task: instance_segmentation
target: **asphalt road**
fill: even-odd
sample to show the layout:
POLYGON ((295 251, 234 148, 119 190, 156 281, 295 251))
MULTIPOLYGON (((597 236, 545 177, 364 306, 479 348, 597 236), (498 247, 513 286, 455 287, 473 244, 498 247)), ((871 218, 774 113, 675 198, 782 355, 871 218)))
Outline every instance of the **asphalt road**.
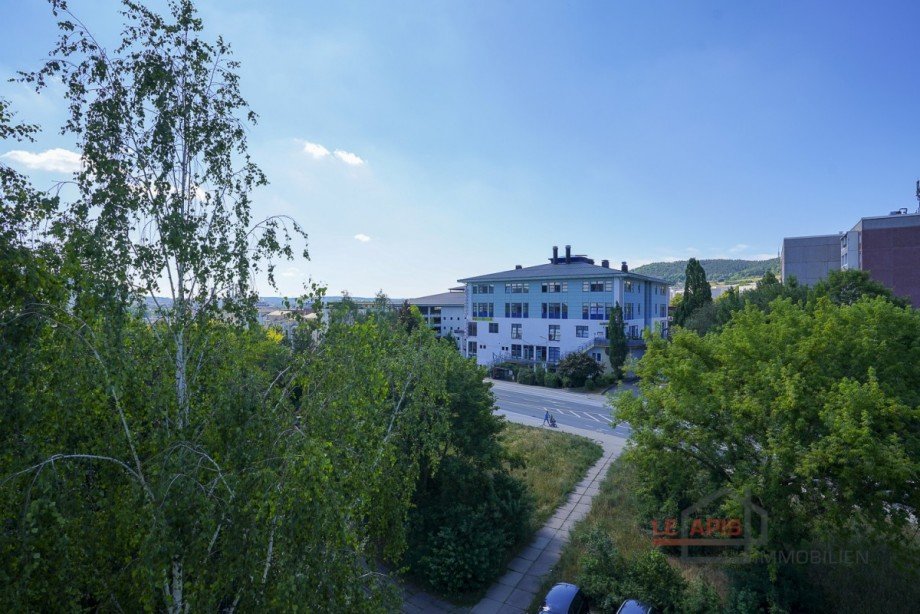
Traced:
POLYGON ((492 390, 499 409, 506 412, 524 415, 542 420, 546 411, 554 416, 557 423, 606 434, 628 438, 632 432, 627 425, 619 425, 614 429, 610 422, 610 409, 605 395, 574 392, 558 389, 551 389, 538 386, 530 386, 497 380, 492 380, 493 386, 492 390))

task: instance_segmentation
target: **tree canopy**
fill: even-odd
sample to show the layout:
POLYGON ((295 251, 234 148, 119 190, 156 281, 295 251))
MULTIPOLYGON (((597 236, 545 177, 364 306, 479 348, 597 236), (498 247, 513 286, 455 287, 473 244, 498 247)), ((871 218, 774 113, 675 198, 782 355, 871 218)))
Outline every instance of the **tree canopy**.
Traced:
POLYGON ((673 515, 706 494, 727 486, 739 495, 748 489, 770 516, 769 548, 792 548, 811 539, 848 535, 857 528, 897 544, 920 509, 920 490, 916 489, 920 452, 920 313, 878 297, 837 306, 825 297, 804 305, 787 298, 772 301, 767 312, 750 305, 735 313, 718 334, 700 336, 686 329, 676 332, 671 343, 653 339, 639 366, 641 397, 622 395, 615 400, 615 419, 629 422, 633 430, 631 456, 640 466, 650 514, 673 515))
POLYGON ((687 262, 684 290, 682 299, 675 309, 674 318, 675 323, 682 326, 695 311, 705 305, 712 302, 712 296, 711 287, 706 278, 706 273, 696 258, 692 258, 687 262))

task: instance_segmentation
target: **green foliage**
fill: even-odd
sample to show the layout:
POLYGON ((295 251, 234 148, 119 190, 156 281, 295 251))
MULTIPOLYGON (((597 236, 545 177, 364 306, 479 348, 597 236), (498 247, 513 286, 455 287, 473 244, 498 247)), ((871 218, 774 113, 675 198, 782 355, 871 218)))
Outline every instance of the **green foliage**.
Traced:
POLYGON ((722 611, 721 600, 712 585, 705 581, 700 579, 694 579, 687 584, 684 596, 681 604, 680 611, 686 614, 717 614, 722 611))
POLYGON ((628 599, 638 599, 651 605, 661 612, 683 612, 684 594, 687 584, 677 570, 669 564, 666 557, 659 550, 645 550, 631 556, 624 556, 605 532, 595 529, 584 538, 585 549, 581 558, 581 570, 576 582, 589 597, 594 605, 605 612, 615 612, 621 603, 628 599))
MULTIPOLYGON (((223 40, 208 42, 191 2, 176 0, 165 17, 126 0, 122 43, 106 51, 61 2, 53 5, 63 35, 42 70, 24 76, 40 90, 52 82, 63 82, 70 113, 65 131, 78 138, 86 167, 75 176, 76 202, 40 197, 18 174, 0 165, 0 311, 0 442, 0 607, 5 611, 82 610, 131 611, 386 611, 398 608, 398 594, 387 577, 368 570, 379 561, 394 564, 405 554, 413 513, 439 517, 438 529, 479 546, 467 569, 493 566, 527 526, 531 505, 522 485, 509 475, 496 440, 500 428, 482 372, 418 324, 417 312, 399 322, 390 309, 374 308, 356 318, 346 308, 322 327, 303 321, 288 339, 255 323, 253 273, 293 254, 290 234, 303 234, 293 221, 281 218, 252 223, 250 192, 266 180, 247 155, 245 135, 254 118, 240 95, 236 67, 223 40), (468 492, 467 507, 453 505, 451 486, 459 484, 468 492), (474 533, 477 521, 499 530, 474 533), (431 492, 447 493, 441 508, 431 492), (142 305, 156 305, 149 320, 142 305)), ((33 128, 12 125, 6 102, 0 104, 0 137, 28 138, 33 128)), ((446 552, 443 541, 433 545, 429 562, 446 552)))
POLYGON ((600 364, 586 353, 578 352, 567 354, 557 365, 557 374, 564 379, 568 379, 568 387, 579 387, 584 386, 586 380, 600 374, 603 370, 600 364))
POLYGON ((628 348, 622 309, 618 301, 614 307, 611 317, 608 323, 607 332, 609 344, 607 350, 608 357, 611 365, 615 382, 623 378, 623 366, 628 355, 628 348))
POLYGON ((535 384, 535 379, 534 370, 526 367, 522 367, 517 371, 516 378, 517 383, 531 385, 535 384))
MULTIPOLYGON (((779 273, 780 269, 779 257, 766 260, 706 259, 699 261, 709 280, 721 283, 736 283, 759 278, 768 272, 779 273)), ((661 278, 672 284, 681 284, 685 282, 687 261, 682 261, 652 263, 637 267, 632 271, 642 274, 661 278)))
POLYGON ((706 302, 691 313, 685 320, 683 324, 686 329, 694 331, 698 334, 703 335, 717 327, 719 323, 720 306, 713 302, 706 302))
POLYGON ((542 364, 537 364, 534 368, 534 384, 537 385, 542 386, 546 385, 546 380, 547 372, 542 364))
POLYGON ((453 348, 440 344, 443 362, 436 370, 448 379, 446 405, 450 423, 448 432, 437 450, 432 462, 423 462, 408 522, 409 545, 406 561, 412 574, 427 585, 446 595, 458 596, 479 590, 495 579, 506 558, 509 548, 519 543, 527 534, 534 505, 522 483, 509 474, 497 436, 502 428, 502 421, 492 414, 492 397, 487 384, 483 383, 483 370, 460 356, 453 348))
POLYGON ((585 390, 591 392, 595 391, 597 389, 597 385, 593 376, 585 380, 584 386, 585 390))
POLYGON ((562 381, 558 374, 550 371, 546 371, 544 378, 544 386, 551 388, 558 388, 562 385, 562 381))
POLYGON ((919 511, 920 493, 912 484, 920 465, 920 313, 897 306, 881 297, 838 307, 825 298, 803 305, 784 298, 770 303, 768 313, 750 305, 733 316, 719 334, 702 337, 686 330, 675 334, 672 344, 653 339, 639 367, 642 397, 623 394, 615 399, 615 420, 628 421, 633 429, 631 457, 641 470, 641 488, 649 516, 672 516, 698 498, 726 486, 740 494, 749 488, 756 502, 770 513, 769 549, 785 549, 822 536, 847 536, 852 530, 870 531, 880 539, 903 543, 902 533, 919 511))
POLYGON ((407 554, 407 561, 413 574, 443 594, 457 597, 480 590, 489 585, 502 571, 509 549, 518 544, 527 536, 533 505, 522 483, 498 469, 488 473, 477 469, 474 461, 451 456, 443 460, 437 475, 417 497, 418 510, 410 515, 410 547, 407 554))
POLYGON ((906 306, 910 303, 908 299, 894 296, 890 290, 882 284, 870 278, 869 272, 860 270, 839 270, 830 272, 827 278, 815 284, 812 290, 812 297, 816 298, 825 296, 833 303, 839 305, 849 305, 864 297, 882 297, 899 306, 906 306))
POLYGON ((683 326, 691 315, 698 309, 712 302, 711 286, 707 280, 705 272, 697 259, 691 258, 687 264, 685 276, 685 285, 682 300, 675 310, 674 315, 675 324, 683 326))

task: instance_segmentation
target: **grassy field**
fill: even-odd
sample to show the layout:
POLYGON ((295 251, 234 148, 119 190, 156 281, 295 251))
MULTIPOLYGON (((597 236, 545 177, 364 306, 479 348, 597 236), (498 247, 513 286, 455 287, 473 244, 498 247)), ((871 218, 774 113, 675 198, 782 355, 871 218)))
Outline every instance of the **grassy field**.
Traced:
POLYGON ((534 520, 534 530, 543 525, 552 515, 555 509, 564 503, 567 495, 583 477, 588 468, 602 456, 602 446, 585 438, 552 430, 548 428, 532 427, 509 423, 501 437, 503 445, 515 461, 512 473, 524 481, 535 497, 536 505, 534 520))

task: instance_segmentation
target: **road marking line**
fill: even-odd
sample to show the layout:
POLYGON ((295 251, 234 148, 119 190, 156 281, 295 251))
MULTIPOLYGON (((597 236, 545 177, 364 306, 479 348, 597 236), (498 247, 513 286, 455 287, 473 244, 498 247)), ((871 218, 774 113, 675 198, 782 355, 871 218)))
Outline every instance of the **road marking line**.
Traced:
POLYGON ((589 413, 585 412, 584 412, 588 417, 597 422, 602 422, 602 421, 598 419, 593 415, 589 413))

